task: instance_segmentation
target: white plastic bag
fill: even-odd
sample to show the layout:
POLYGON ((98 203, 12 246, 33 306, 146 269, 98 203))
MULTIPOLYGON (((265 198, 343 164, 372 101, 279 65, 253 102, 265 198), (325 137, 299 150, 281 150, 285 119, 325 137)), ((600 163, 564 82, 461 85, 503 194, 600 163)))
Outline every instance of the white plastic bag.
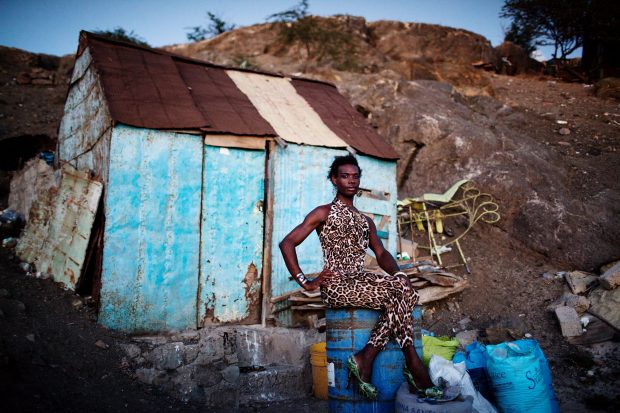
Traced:
POLYGON ((439 385, 439 378, 441 377, 448 382, 450 386, 461 386, 461 394, 464 396, 473 396, 473 410, 480 413, 497 413, 496 409, 476 390, 470 377, 466 370, 465 362, 455 364, 441 357, 433 355, 430 361, 429 372, 431 379, 435 385, 439 385))

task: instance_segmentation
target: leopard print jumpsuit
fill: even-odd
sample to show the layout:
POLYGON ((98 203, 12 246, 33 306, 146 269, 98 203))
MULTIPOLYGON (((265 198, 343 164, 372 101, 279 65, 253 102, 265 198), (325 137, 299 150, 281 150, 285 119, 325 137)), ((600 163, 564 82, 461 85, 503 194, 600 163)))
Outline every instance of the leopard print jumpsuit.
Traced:
POLYGON ((326 279, 321 286, 321 298, 330 308, 345 307, 358 307, 381 310, 381 315, 370 336, 369 344, 381 349, 393 337, 402 348, 413 344, 413 322, 412 311, 419 298, 418 294, 403 277, 399 276, 364 272, 364 259, 369 243, 370 226, 366 217, 359 212, 355 211, 336 198, 333 202, 327 220, 318 233, 324 257, 324 267, 332 271, 335 275, 326 279))

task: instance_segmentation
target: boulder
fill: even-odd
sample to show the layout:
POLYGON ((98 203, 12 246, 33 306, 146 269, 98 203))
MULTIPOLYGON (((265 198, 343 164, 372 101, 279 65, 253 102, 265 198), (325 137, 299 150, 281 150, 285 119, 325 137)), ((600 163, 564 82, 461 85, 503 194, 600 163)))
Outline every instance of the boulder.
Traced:
POLYGON ((600 287, 593 291, 589 296, 591 303, 590 312, 607 322, 618 330, 620 330, 620 287, 610 291, 600 287))
POLYGON ((582 334, 582 328, 580 320, 574 308, 565 306, 561 306, 556 308, 555 312, 558 320, 560 324, 562 335, 566 337, 578 336, 582 334))
POLYGON ((620 263, 616 263, 615 265, 605 271, 599 279, 600 284, 605 288, 609 290, 614 289, 620 285, 620 263))
POLYGON ((620 78, 610 77, 599 80, 595 85, 594 91, 597 96, 601 98, 607 98, 620 99, 620 78))

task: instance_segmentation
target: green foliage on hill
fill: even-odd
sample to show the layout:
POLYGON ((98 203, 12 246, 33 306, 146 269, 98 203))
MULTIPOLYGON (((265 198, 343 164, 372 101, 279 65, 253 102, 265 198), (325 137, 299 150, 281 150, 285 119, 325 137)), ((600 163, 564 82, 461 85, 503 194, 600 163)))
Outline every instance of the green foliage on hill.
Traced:
POLYGON ((215 14, 211 12, 207 12, 207 17, 210 23, 205 27, 201 26, 197 26, 189 27, 191 31, 186 34, 187 39, 191 41, 200 41, 223 33, 232 30, 236 27, 235 24, 231 24, 226 22, 215 14))
POLYGON ((324 62, 329 61, 333 62, 335 68, 345 70, 354 70, 358 65, 356 57, 356 48, 354 35, 352 29, 342 20, 319 18, 308 13, 309 4, 307 0, 303 0, 292 8, 272 15, 267 18, 279 24, 279 40, 285 45, 299 45, 305 52, 305 58, 309 61, 324 62))
POLYGON ((150 46, 143 38, 138 35, 132 30, 128 32, 123 28, 121 27, 117 27, 112 30, 100 30, 94 31, 94 33, 111 38, 111 39, 136 44, 141 46, 150 47, 150 46))

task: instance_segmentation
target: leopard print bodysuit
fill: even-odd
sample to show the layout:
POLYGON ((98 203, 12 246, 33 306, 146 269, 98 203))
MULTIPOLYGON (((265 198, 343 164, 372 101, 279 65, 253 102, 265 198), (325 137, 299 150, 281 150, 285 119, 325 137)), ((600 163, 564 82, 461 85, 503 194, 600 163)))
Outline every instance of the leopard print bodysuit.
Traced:
POLYGON ((364 272, 364 259, 369 243, 370 226, 368 220, 364 215, 348 206, 336 198, 332 203, 327 220, 319 232, 319 236, 324 258, 324 267, 332 271, 335 275, 326 279, 321 286, 321 297, 330 308, 347 307, 360 307, 381 310, 381 315, 370 336, 369 344, 382 349, 393 337, 401 347, 413 344, 413 324, 412 311, 419 298, 418 294, 404 277, 399 276, 364 272))

